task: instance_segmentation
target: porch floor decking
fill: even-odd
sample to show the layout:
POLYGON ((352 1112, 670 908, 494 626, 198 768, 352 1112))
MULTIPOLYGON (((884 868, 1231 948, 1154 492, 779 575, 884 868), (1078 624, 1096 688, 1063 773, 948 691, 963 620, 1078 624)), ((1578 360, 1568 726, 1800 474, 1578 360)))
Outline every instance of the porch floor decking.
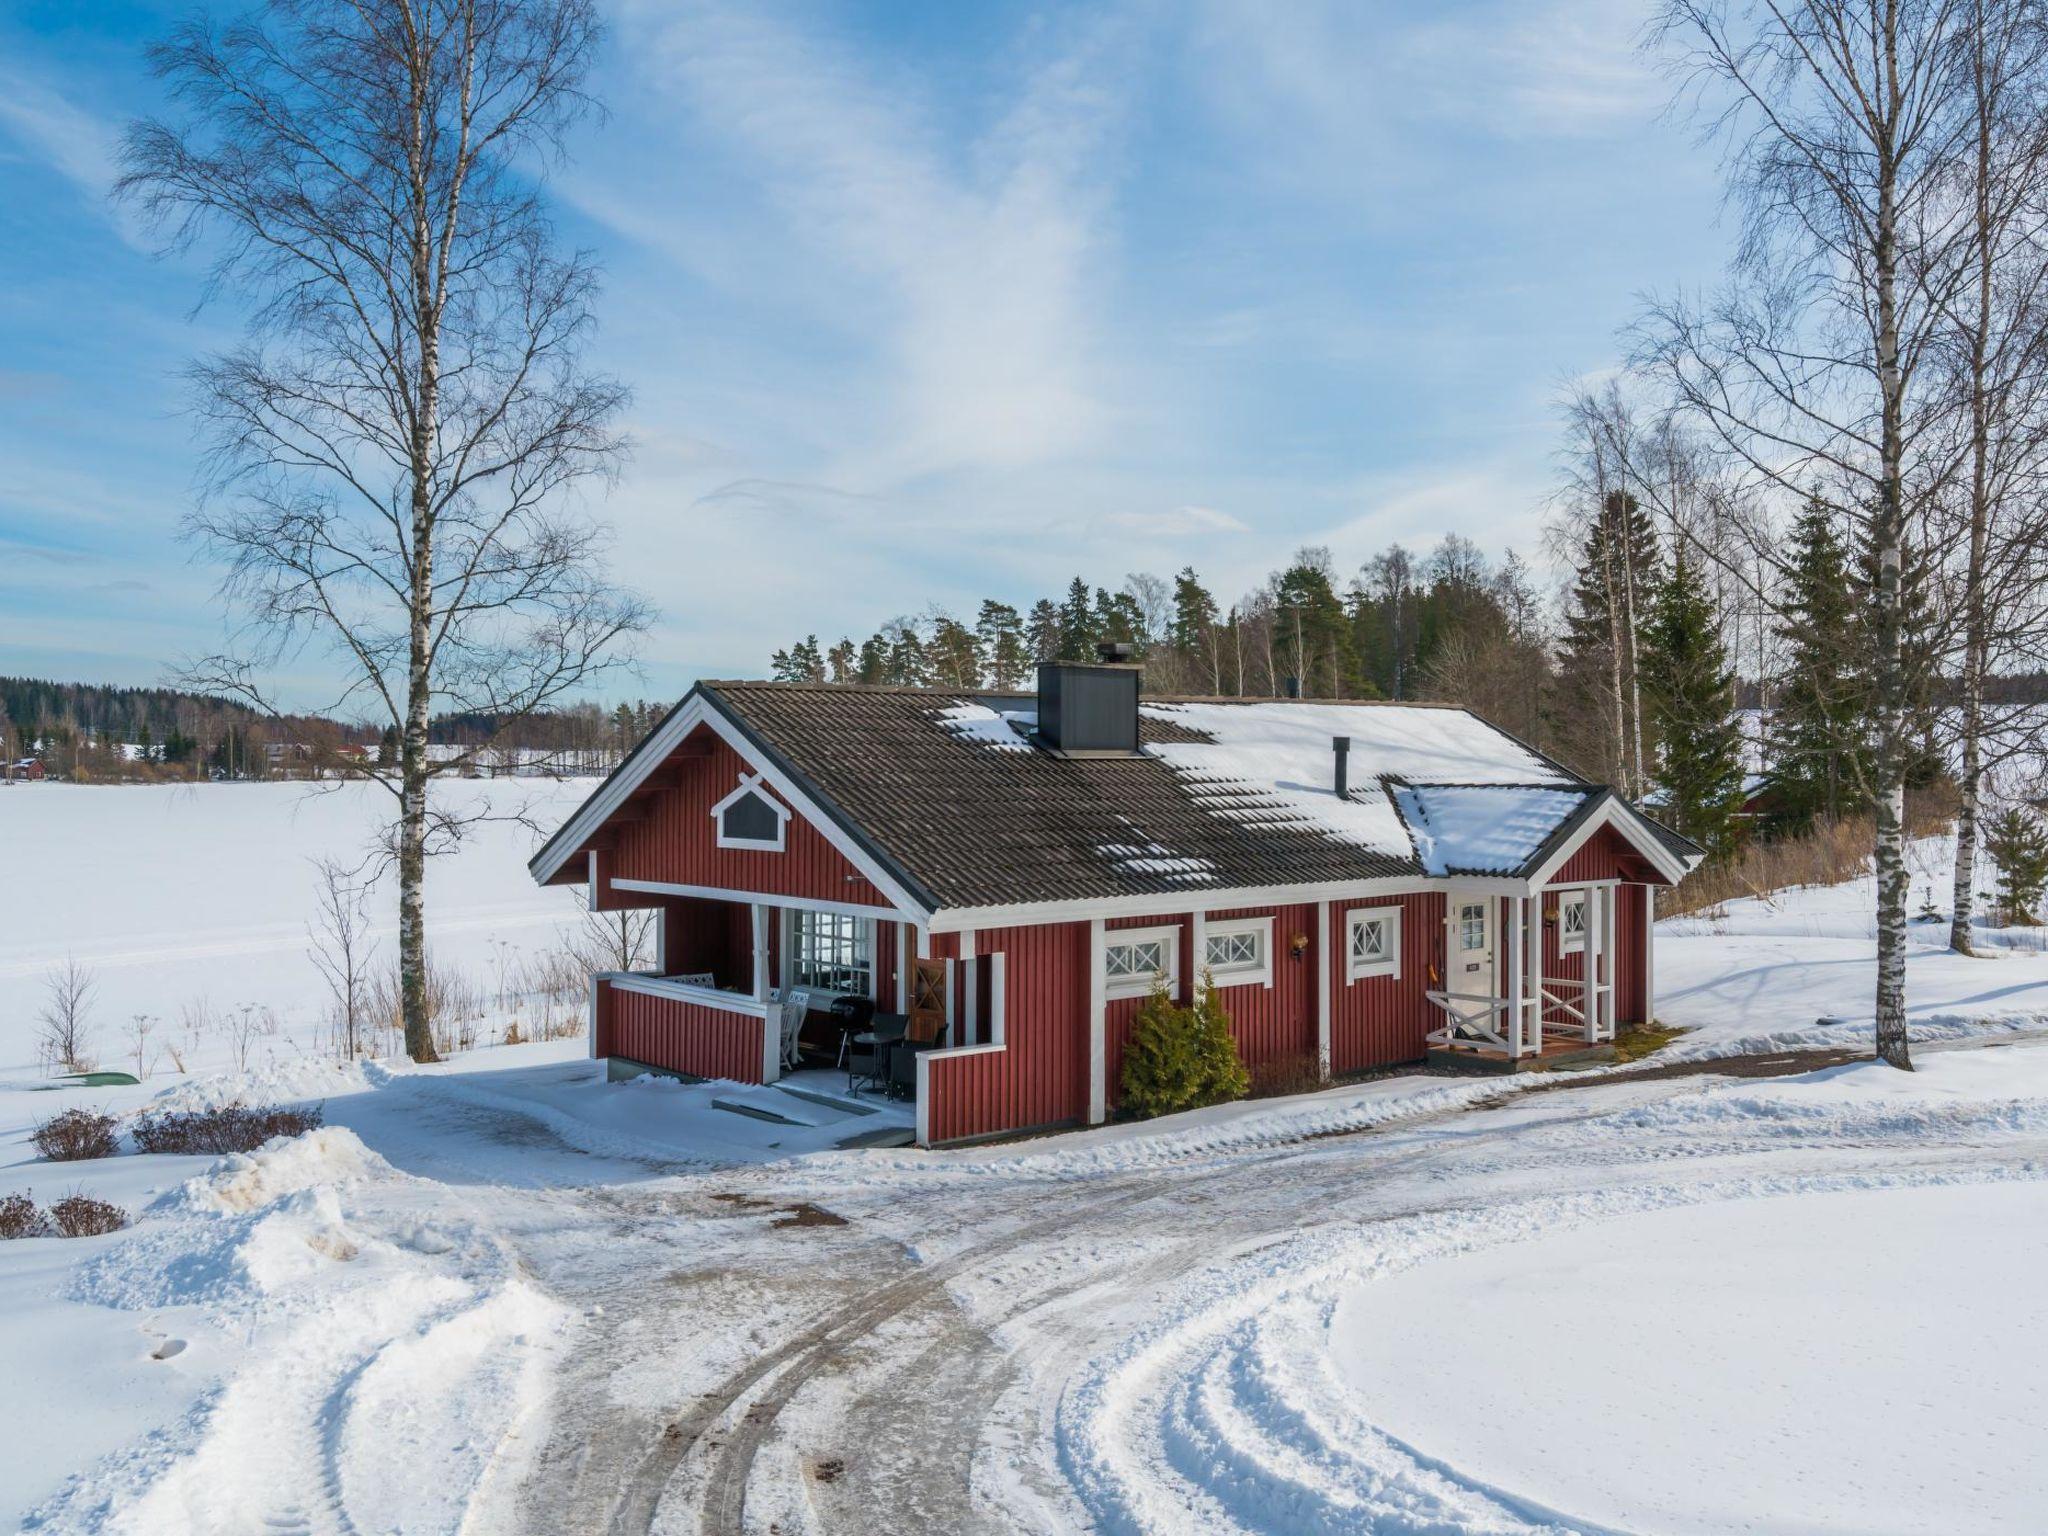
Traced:
POLYGON ((1595 1065, 1617 1059, 1613 1041, 1589 1043, 1576 1028, 1569 1033, 1547 1028, 1541 1050, 1514 1058, 1497 1048, 1481 1049, 1472 1045, 1449 1046, 1431 1045, 1427 1055, 1427 1066, 1432 1069, 1477 1074, 1502 1074, 1595 1065))

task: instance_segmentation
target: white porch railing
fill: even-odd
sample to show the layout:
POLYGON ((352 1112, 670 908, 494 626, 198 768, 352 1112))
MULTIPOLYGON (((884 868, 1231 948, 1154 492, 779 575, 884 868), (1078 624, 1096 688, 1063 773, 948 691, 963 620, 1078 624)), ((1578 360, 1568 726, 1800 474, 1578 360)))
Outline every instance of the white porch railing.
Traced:
POLYGON ((1427 1036, 1430 1045, 1517 1057, 1540 1053, 1548 1042, 1562 1039, 1593 1046, 1613 1039, 1617 1015, 1615 965, 1617 950, 1616 887, 1598 884, 1569 889, 1583 891, 1588 907, 1580 976, 1545 976, 1542 905, 1563 893, 1555 890, 1500 898, 1488 894, 1489 921, 1496 921, 1504 905, 1507 917, 1503 932, 1497 934, 1495 974, 1503 995, 1429 989, 1425 996, 1446 1014, 1445 1025, 1427 1036))

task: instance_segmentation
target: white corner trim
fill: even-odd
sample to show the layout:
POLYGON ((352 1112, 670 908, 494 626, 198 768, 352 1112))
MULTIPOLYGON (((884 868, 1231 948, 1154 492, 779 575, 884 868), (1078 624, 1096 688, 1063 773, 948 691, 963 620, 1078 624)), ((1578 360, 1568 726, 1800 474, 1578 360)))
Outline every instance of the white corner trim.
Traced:
MULTIPOLYGON (((1109 978, 1106 969, 1107 949, 1138 943, 1159 942, 1166 960, 1163 976, 1168 994, 1177 994, 1179 985, 1179 923, 1143 928, 1119 929, 1104 933, 1095 968, 1106 1000, 1148 996, 1153 986, 1153 976, 1140 979, 1128 977, 1109 978)), ((1100 927, 1103 920, 1096 919, 1093 926, 1100 927)))
POLYGON ((1104 920, 1098 917, 1090 921, 1088 944, 1088 1037, 1089 1085, 1088 1124, 1101 1124, 1106 1118, 1106 1003, 1104 969, 1105 932, 1104 920))
POLYGON ((721 887, 711 887, 680 883, 614 877, 607 883, 613 891, 713 900, 833 913, 839 915, 897 920, 904 915, 894 909, 808 897, 721 887))
POLYGON ((1317 935, 1312 951, 1317 968, 1316 995, 1319 1076, 1327 1079, 1331 1071, 1332 1054, 1331 955, 1331 905, 1327 898, 1317 904, 1317 935))
POLYGON ((1365 979, 1400 976, 1403 908, 1398 905, 1350 908, 1345 914, 1343 953, 1347 985, 1365 979), (1387 959, 1361 964, 1353 960, 1352 938, 1354 929, 1373 919, 1385 922, 1388 954, 1387 959))
POLYGON ((1195 962, 1197 974, 1208 973, 1214 986, 1220 988, 1258 985, 1271 988, 1274 980, 1273 915, 1240 918, 1205 919, 1201 936, 1202 952, 1197 954, 1195 962), (1260 959, 1255 966, 1219 970, 1208 963, 1206 951, 1210 939, 1253 932, 1259 936, 1260 959))
POLYGON ((787 827, 793 812, 764 787, 761 774, 743 772, 737 787, 712 806, 709 813, 713 821, 717 848, 726 849, 785 852, 787 827), (759 839, 728 836, 724 829, 724 814, 728 808, 747 798, 757 799, 775 814, 776 829, 773 838, 759 839))

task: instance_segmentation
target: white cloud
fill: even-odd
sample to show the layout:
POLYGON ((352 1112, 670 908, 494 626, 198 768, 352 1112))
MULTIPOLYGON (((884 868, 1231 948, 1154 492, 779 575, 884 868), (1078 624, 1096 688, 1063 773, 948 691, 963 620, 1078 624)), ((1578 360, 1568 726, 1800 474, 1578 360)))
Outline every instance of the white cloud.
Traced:
POLYGON ((1218 533, 1245 533, 1250 531, 1248 525, 1233 515, 1214 508, 1196 505, 1185 505, 1173 509, 1148 511, 1120 511, 1109 514, 1106 521, 1113 526, 1151 537, 1166 537, 1218 533))
MULTIPOLYGON (((1009 101, 963 128, 909 75, 887 71, 823 37, 779 24, 755 6, 708 5, 639 7, 625 17, 632 56, 683 94, 697 118, 734 142, 782 220, 782 233, 825 269, 820 295, 837 310, 829 319, 875 349, 884 361, 878 429, 843 451, 829 478, 857 484, 887 483, 964 468, 1013 468, 1085 452, 1114 429, 1117 417, 1096 335, 1122 93, 1113 88, 1126 38, 1111 22, 1094 21, 1024 68, 1009 101)), ((584 204, 600 215, 619 200, 596 192, 584 204)))
POLYGON ((65 177, 96 204, 129 244, 140 247, 145 243, 138 225, 108 198, 117 173, 118 131, 110 124, 80 108, 40 81, 0 64, 0 125, 10 138, 65 177))

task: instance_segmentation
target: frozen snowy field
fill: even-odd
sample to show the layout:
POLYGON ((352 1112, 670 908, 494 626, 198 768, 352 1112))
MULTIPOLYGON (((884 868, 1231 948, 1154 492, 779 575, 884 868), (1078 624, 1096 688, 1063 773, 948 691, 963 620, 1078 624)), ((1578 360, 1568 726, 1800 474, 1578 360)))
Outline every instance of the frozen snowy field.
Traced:
MULTIPOLYGON (((372 783, 314 785, 296 783, 98 787, 38 783, 0 790, 0 842, 9 874, 0 901, 0 1075, 34 1068, 35 1022, 50 972, 71 957, 94 975, 94 1044, 102 1066, 128 1069, 121 1036, 137 1013, 154 1020, 152 1052, 167 1069, 166 1047, 177 1047, 191 1068, 228 1063, 232 1048, 218 1030, 193 1042, 181 1038, 181 1017, 195 1004, 221 1017, 246 1007, 271 1010, 278 1030, 256 1042, 251 1059, 297 1059, 316 1052, 325 993, 309 953, 322 858, 353 866, 370 858, 391 808, 388 793, 372 783)), ((492 990, 502 966, 558 943, 581 924, 580 893, 536 888, 523 866, 542 837, 515 817, 550 831, 590 792, 591 781, 448 781, 434 790, 453 814, 501 817, 474 825, 456 854, 428 863, 430 946, 437 963, 492 990)), ((396 884, 388 875, 364 897, 381 964, 395 956, 396 884)))
MULTIPOLYGON (((136 1088, 40 1092, 26 1067, 0 1074, 0 1192, 89 1190, 141 1216, 126 1234, 0 1242, 0 1524, 59 1532, 1334 1531, 2024 1531, 2048 1508, 2048 1333, 2027 1314, 2048 1250, 2048 963, 2028 933, 1986 934, 1993 959, 1948 958, 1930 929, 1910 964, 1922 1070, 1910 1077, 1865 1065, 1777 1078, 1587 1076, 1558 1089, 1412 1077, 958 1154, 818 1151, 820 1138, 711 1109, 712 1088, 595 1082, 580 1040, 470 1052, 439 1067, 333 1063, 284 1044, 245 1073, 163 1074, 136 1088), (323 1102, 328 1128, 248 1157, 37 1163, 27 1132, 60 1106, 218 1103, 234 1098, 323 1102)), ((309 814, 255 800, 144 808, 157 791, 99 791, 124 830, 157 816, 153 878, 105 887, 93 824, 65 809, 79 875, 7 890, 7 1031, 37 1002, 36 971, 88 934, 109 986, 199 988, 285 1010, 312 1007, 294 882, 262 883, 309 814)), ((1738 1045, 1867 1041, 1869 881, 1668 926, 1660 945, 1660 1012, 1694 1028, 1671 1053, 1703 1057, 1738 1045)), ((579 918, 567 897, 522 888, 525 835, 497 827, 440 873, 475 962, 579 918)))

